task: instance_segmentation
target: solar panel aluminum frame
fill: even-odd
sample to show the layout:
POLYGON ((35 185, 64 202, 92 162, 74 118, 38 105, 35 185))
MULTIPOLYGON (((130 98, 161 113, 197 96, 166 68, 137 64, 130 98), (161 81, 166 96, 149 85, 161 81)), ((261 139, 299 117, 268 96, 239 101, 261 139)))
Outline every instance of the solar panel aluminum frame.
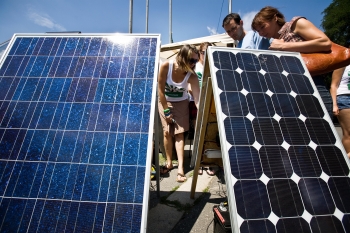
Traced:
POLYGON ((10 40, 3 42, 0 46, 0 63, 1 61, 4 57, 6 52, 7 52, 7 50, 10 40))
POLYGON ((128 42, 131 38, 149 38, 156 39, 155 57, 153 74, 152 89, 150 108, 150 112, 148 130, 147 149, 145 165, 145 175, 143 187, 143 192, 142 213, 140 231, 142 232, 146 232, 147 226, 148 207, 149 201, 149 193, 150 175, 146 175, 151 173, 151 169, 153 149, 154 117, 156 113, 155 108, 157 100, 156 101, 157 79, 159 62, 160 46, 160 34, 133 34, 111 33, 91 33, 81 34, 59 33, 51 33, 47 34, 39 33, 21 33, 17 34, 14 34, 2 56, 0 58, 0 70, 4 63, 6 58, 15 42, 17 38, 31 37, 42 38, 71 38, 69 37, 86 38, 88 37, 93 38, 107 38, 111 40, 116 40, 128 42))
POLYGON ((265 54, 274 55, 278 57, 282 56, 291 56, 299 58, 305 71, 304 75, 309 79, 314 91, 314 96, 318 99, 324 113, 323 119, 328 122, 336 139, 335 146, 340 149, 349 168, 350 168, 350 163, 347 157, 347 155, 341 141, 325 106, 317 89, 305 64, 300 53, 294 52, 287 52, 264 50, 259 50, 243 49, 223 47, 208 47, 207 53, 212 83, 213 95, 216 111, 220 138, 221 150, 225 175, 225 180, 226 184, 231 223, 232 232, 240 232, 240 227, 243 222, 243 219, 237 217, 238 215, 235 195, 233 188, 237 180, 232 174, 228 152, 231 146, 226 139, 226 135, 223 122, 226 117, 221 108, 220 93, 222 92, 218 86, 217 76, 216 73, 219 69, 215 65, 213 55, 214 52, 230 52, 234 54, 241 53, 251 53, 257 56, 260 54, 265 54))

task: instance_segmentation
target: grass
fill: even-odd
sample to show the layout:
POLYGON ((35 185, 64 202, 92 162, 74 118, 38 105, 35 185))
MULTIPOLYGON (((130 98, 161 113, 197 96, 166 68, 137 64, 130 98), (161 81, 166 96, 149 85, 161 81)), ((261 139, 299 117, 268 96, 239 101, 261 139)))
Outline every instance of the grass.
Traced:
MULTIPOLYGON (((166 157, 164 157, 160 152, 159 157, 159 164, 160 166, 165 165, 167 161, 166 162, 166 157)), ((176 160, 172 160, 172 164, 175 165, 179 164, 178 163, 178 161, 176 160)))
MULTIPOLYGON (((187 204, 182 204, 178 201, 177 200, 173 201, 167 200, 168 197, 177 190, 180 186, 175 186, 169 193, 168 195, 164 196, 161 197, 160 202, 162 204, 175 208, 179 211, 183 211, 187 212, 194 206, 199 203, 204 196, 205 195, 209 192, 209 187, 206 187, 203 191, 202 195, 199 196, 193 203, 194 204, 185 203, 187 204)), ((166 164, 166 158, 161 155, 163 154, 159 154, 159 164, 162 165, 166 164)), ((172 160, 173 165, 177 165, 178 163, 178 161, 176 160, 172 160)), ((188 175, 188 177, 193 177, 193 171, 191 171, 188 175)))

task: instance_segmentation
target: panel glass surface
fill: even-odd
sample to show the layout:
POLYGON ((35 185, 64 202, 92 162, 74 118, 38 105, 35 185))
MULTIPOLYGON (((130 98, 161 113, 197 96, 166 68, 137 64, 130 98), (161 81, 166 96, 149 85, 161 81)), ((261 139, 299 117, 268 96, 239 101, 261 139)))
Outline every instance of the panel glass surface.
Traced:
POLYGON ((213 86, 225 173, 232 226, 234 230, 241 233, 256 232, 264 232, 268 233, 279 232, 291 233, 300 232, 349 232, 349 203, 350 188, 349 165, 344 149, 310 76, 299 53, 289 53, 209 47, 208 56, 213 86))
POLYGON ((16 35, 11 42, 9 51, 1 62, 0 75, 0 85, 2 89, 0 93, 0 232, 143 232, 147 221, 149 173, 152 136, 155 94, 156 79, 154 77, 157 70, 160 35, 141 36, 137 35, 49 35, 16 35))

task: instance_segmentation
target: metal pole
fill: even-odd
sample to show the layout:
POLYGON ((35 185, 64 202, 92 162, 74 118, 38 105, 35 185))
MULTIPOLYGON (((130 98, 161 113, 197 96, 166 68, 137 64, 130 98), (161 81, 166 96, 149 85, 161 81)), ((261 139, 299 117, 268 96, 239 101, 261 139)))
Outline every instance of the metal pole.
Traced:
POLYGON ((133 0, 130 0, 129 16, 129 33, 132 33, 132 25, 133 11, 133 0))
POLYGON ((172 0, 169 0, 169 43, 172 43, 172 0))
POLYGON ((148 33, 148 24, 149 10, 149 0, 146 0, 146 33, 148 33))
POLYGON ((156 97, 155 110, 154 129, 155 142, 154 143, 155 158, 156 174, 156 180, 157 192, 157 196, 160 197, 160 175, 159 156, 159 121, 158 106, 157 102, 158 98, 158 91, 156 91, 156 97))
POLYGON ((228 0, 229 4, 229 13, 228 11, 229 14, 232 13, 232 0, 228 0))

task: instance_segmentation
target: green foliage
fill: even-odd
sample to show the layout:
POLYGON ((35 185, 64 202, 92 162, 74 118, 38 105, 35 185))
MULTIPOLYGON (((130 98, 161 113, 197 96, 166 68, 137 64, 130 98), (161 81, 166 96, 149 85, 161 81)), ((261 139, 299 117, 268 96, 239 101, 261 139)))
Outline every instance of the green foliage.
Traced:
POLYGON ((350 0, 333 0, 332 2, 322 13, 324 16, 321 25, 323 28, 325 33, 332 41, 341 45, 345 45, 347 41, 350 42, 350 0))

